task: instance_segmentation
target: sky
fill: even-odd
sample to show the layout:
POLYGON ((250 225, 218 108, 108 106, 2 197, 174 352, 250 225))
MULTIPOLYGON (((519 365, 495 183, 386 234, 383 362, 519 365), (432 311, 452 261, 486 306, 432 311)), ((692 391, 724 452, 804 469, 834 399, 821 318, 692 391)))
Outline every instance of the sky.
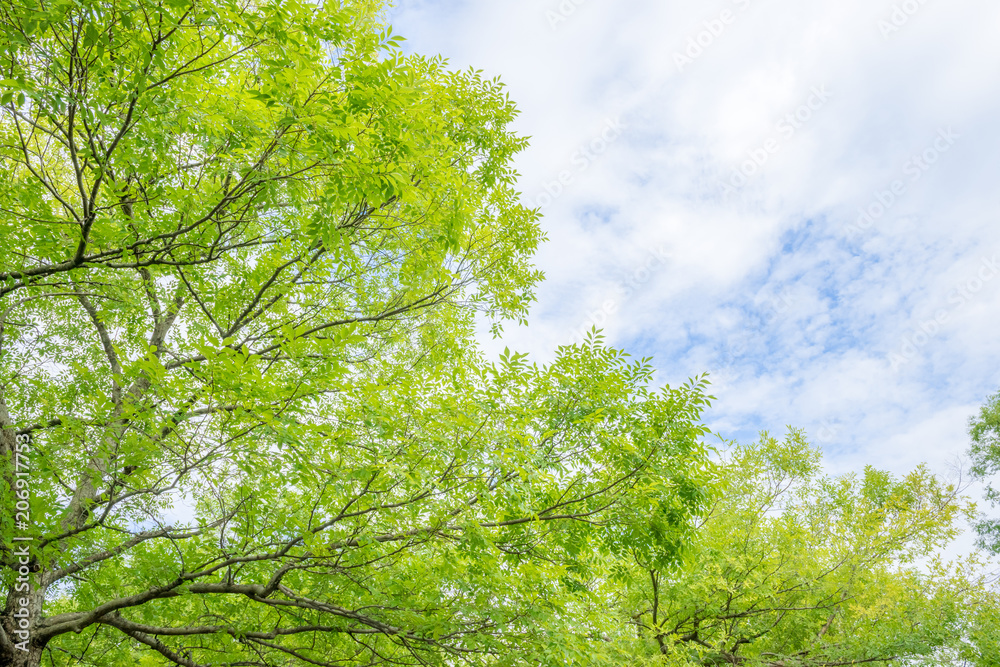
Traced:
POLYGON ((781 434, 788 425, 805 429, 833 472, 860 471, 867 463, 902 474, 925 461, 936 473, 954 474, 968 447, 967 420, 1000 383, 1000 4, 984 0, 844 0, 806 3, 799 0, 399 0, 388 18, 410 52, 446 56, 454 69, 475 68, 502 79, 521 112, 514 128, 532 142, 516 161, 524 203, 541 208, 547 240, 535 258, 546 276, 525 327, 507 326, 503 340, 482 339, 489 353, 509 347, 543 363, 594 325, 602 328, 609 343, 639 357, 652 356, 658 382, 674 385, 707 371, 717 400, 705 417, 709 426, 728 439, 752 440, 761 429, 781 434))

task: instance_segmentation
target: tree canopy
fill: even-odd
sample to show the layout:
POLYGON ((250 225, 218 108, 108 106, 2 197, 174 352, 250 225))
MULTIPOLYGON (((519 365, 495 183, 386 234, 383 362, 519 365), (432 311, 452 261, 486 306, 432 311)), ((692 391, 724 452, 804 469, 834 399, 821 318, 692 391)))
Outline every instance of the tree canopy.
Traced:
POLYGON ((530 260, 542 237, 537 212, 520 205, 512 159, 527 143, 510 129, 517 112, 501 84, 474 70, 454 72, 443 59, 404 55, 374 0, 17 0, 0 4, 0 495, 6 512, 0 518, 0 665, 246 667, 401 665, 839 664, 874 662, 897 665, 951 653, 995 665, 996 594, 973 568, 914 565, 953 535, 966 507, 956 491, 921 469, 900 480, 871 469, 860 477, 826 478, 800 433, 718 453, 705 443, 706 379, 656 387, 650 359, 635 360, 594 334, 540 366, 513 352, 488 360, 475 346, 476 316, 494 327, 524 319, 540 276, 530 260))
MULTIPOLYGON (((979 413, 970 420, 969 429, 972 442, 970 453, 973 465, 972 472, 986 481, 986 499, 994 507, 1000 504, 1000 490, 994 484, 993 479, 1000 471, 1000 391, 989 397, 980 409, 979 413)), ((986 518, 980 521, 978 527, 984 546, 1000 554, 1000 519, 986 518)))
POLYGON ((638 638, 642 664, 672 665, 701 664, 832 666, 837 665, 996 664, 996 590, 978 557, 949 564, 939 560, 939 550, 954 538, 975 509, 953 485, 944 484, 922 467, 899 479, 869 467, 860 475, 828 476, 821 474, 820 454, 805 441, 803 432, 792 430, 781 441, 764 433, 757 443, 727 447, 721 467, 719 495, 698 525, 693 543, 680 564, 664 567, 637 557, 621 566, 623 611, 638 638))
POLYGON ((510 160, 526 143, 507 129, 516 112, 499 82, 473 71, 451 72, 442 60, 403 56, 371 3, 220 0, 27 0, 0 6, 0 165, 0 405, 4 507, 23 503, 24 513, 3 517, 4 605, 0 620, 0 663, 19 665, 283 665, 536 664, 587 653, 587 621, 567 616, 592 550, 676 552, 706 496, 699 413, 708 402, 701 383, 651 390, 651 368, 591 339, 540 368, 513 354, 487 364, 472 345, 474 312, 495 322, 522 317, 539 276, 529 259, 541 237, 535 213, 519 205, 510 160))

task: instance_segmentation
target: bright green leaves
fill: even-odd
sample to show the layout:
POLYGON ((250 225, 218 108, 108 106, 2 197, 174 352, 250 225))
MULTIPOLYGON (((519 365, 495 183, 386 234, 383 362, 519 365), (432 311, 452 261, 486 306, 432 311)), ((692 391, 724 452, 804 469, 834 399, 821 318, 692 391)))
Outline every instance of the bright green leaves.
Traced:
MULTIPOLYGON (((246 9, 231 2, 155 4, 94 1, 76 7, 77 25, 48 21, 33 39, 21 45, 16 29, 4 38, 9 58, 3 69, 17 73, 12 91, 5 130, 27 137, 22 160, 14 139, 10 159, 22 162, 23 194, 43 192, 44 214, 32 211, 39 236, 19 253, 56 264, 66 260, 64 237, 45 232, 61 232, 79 240, 73 226, 87 226, 87 248, 121 264, 163 260, 171 229, 180 229, 202 248, 213 242, 205 226, 230 212, 240 212, 246 237, 274 231, 300 232, 331 246, 354 245, 361 262, 375 253, 405 269, 394 284, 413 296, 444 288, 476 287, 469 296, 501 318, 522 314, 538 275, 524 267, 541 235, 513 195, 509 158, 525 144, 504 129, 515 113, 498 82, 484 82, 477 73, 451 74, 438 59, 402 58, 390 33, 372 31, 368 7, 265 2, 246 9), (402 233, 367 237, 350 210, 386 220, 419 219, 421 224, 402 233), (65 137, 43 151, 39 142, 45 134, 65 137), (76 39, 70 53, 59 55, 67 37, 76 39), (21 94, 32 103, 14 113, 21 94), (65 77, 87 81, 74 89, 65 77), (33 182, 44 172, 45 189, 33 182), (62 165, 41 165, 42 157, 62 165), (33 124, 40 132, 23 134, 33 124)), ((173 244, 174 261, 196 261, 193 245, 173 244)))
POLYGON ((900 479, 869 467, 863 476, 822 477, 818 452, 806 443, 801 431, 792 430, 782 441, 764 434, 756 444, 731 447, 719 467, 719 494, 698 527, 681 562, 664 566, 622 561, 616 579, 628 593, 621 611, 637 625, 642 637, 634 652, 656 666, 716 662, 762 665, 788 662, 801 665, 849 664, 862 661, 931 660, 968 648, 968 629, 978 623, 976 596, 987 594, 986 581, 976 560, 946 566, 932 559, 930 567, 916 568, 908 563, 931 556, 955 534, 958 520, 969 508, 954 490, 920 469, 900 479))
MULTIPOLYGON (((972 472, 982 479, 989 480, 1000 470, 1000 391, 989 397, 976 416, 970 420, 969 431, 972 442, 970 453, 973 465, 972 472)), ((978 526, 982 544, 1000 554, 1000 519, 992 518, 980 519, 978 526)), ((1000 504, 1000 489, 994 484, 986 483, 986 498, 995 507, 1000 504)))
POLYGON ((473 312, 493 319, 523 318, 540 275, 529 261, 542 236, 534 213, 519 204, 511 160, 526 142, 508 129, 517 112, 500 83, 473 70, 452 73, 441 58, 403 57, 375 2, 144 0, 57 1, 0 7, 0 65, 6 78, 0 101, 0 246, 0 309, 7 317, 0 357, 1 402, 17 428, 34 423, 36 531, 44 541, 44 613, 32 622, 58 662, 90 650, 106 665, 148 664, 150 648, 132 641, 138 631, 198 663, 357 661, 447 665, 456 656, 481 665, 596 662, 593 641, 614 629, 599 596, 609 563, 629 553, 657 563, 676 562, 713 479, 699 417, 709 401, 703 382, 653 392, 651 367, 597 341, 561 349, 551 366, 538 367, 511 353, 487 365, 473 343, 473 312), (88 617, 82 636, 68 619, 122 596, 115 613, 88 617))

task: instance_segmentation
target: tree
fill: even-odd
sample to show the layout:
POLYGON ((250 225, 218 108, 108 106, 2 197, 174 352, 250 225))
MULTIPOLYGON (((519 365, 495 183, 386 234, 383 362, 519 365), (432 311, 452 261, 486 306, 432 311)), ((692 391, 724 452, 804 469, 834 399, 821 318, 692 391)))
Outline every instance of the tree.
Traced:
POLYGON ((984 626, 996 611, 995 599, 987 604, 989 579, 976 558, 954 565, 943 565, 935 555, 958 531, 958 519, 973 512, 953 486, 943 484, 921 467, 900 479, 869 467, 862 474, 829 478, 820 474, 820 454, 806 443, 801 432, 793 430, 781 441, 764 434, 755 444, 734 446, 726 452, 720 474, 720 495, 698 528, 696 539, 679 564, 664 564, 638 557, 618 577, 626 586, 618 591, 633 635, 639 638, 638 654, 650 664, 703 664, 831 666, 857 664, 947 664, 946 655, 975 658, 975 664, 991 665, 984 626))
MULTIPOLYGON (((993 476, 1000 472, 1000 391, 987 398, 986 402, 981 408, 979 414, 970 420, 969 431, 972 442, 970 453, 973 465, 972 472, 982 479, 987 480, 986 489, 986 498, 995 507, 1000 501, 1000 491, 988 481, 993 476)), ((996 553, 1000 553, 1000 519, 983 519, 977 524, 982 544, 996 553)))
POLYGON ((958 651, 958 657, 963 660, 963 665, 973 665, 977 667, 989 667, 1000 664, 1000 634, 996 631, 1000 624, 1000 587, 995 577, 991 586, 982 586, 969 601, 968 608, 970 618, 964 636, 966 640, 958 651))
POLYGON ((4 513, 0 665, 183 665, 570 664, 591 659, 596 622, 569 613, 583 600, 594 553, 615 554, 632 545, 675 553, 705 500, 708 466, 698 416, 708 401, 702 382, 652 391, 649 366, 591 340, 539 368, 515 354, 487 364, 471 343, 475 311, 496 323, 523 316, 539 274, 528 261, 541 237, 534 212, 519 206, 510 159, 526 143, 507 129, 516 112, 500 84, 472 71, 453 74, 442 60, 402 56, 372 2, 315 3, 286 0, 26 0, 0 5, 0 248, 0 456, 4 513), (645 513, 652 504, 664 510, 652 522, 645 513))

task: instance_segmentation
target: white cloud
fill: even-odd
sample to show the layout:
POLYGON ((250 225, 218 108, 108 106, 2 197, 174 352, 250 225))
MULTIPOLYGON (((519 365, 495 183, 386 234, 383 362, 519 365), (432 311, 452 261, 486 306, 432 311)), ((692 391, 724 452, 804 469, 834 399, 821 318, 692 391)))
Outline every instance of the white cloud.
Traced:
POLYGON ((713 426, 730 436, 749 437, 758 427, 779 431, 787 424, 805 427, 826 448, 833 470, 855 469, 868 462, 901 472, 924 460, 942 470, 967 448, 964 423, 980 401, 1000 384, 1000 275, 959 304, 949 300, 958 285, 973 279, 984 257, 1000 254, 999 88, 1000 44, 995 35, 1000 7, 970 0, 928 0, 895 31, 883 36, 879 22, 892 19, 894 1, 803 3, 792 0, 720 0, 704 5, 668 0, 563 0, 576 9, 552 28, 545 12, 559 10, 559 0, 451 1, 401 0, 393 15, 394 26, 418 53, 443 53, 457 67, 474 66, 505 80, 522 113, 516 127, 533 141, 518 163, 523 193, 532 203, 566 170, 573 178, 545 208, 544 225, 551 239, 536 258, 547 275, 527 328, 509 328, 504 344, 545 359, 590 321, 602 320, 610 340, 639 356, 652 354, 665 382, 712 370, 719 401, 709 414, 713 426), (949 316, 905 364, 893 369, 889 356, 942 308, 949 316), (625 124, 624 132, 579 170, 573 158, 616 118, 625 124), (884 198, 895 180, 904 185, 881 214, 858 230, 859 211, 884 198), (721 186, 763 149, 768 158, 728 197, 721 186), (707 30, 699 55, 679 68, 676 56, 707 30), (937 142, 936 162, 913 171, 913 161, 937 142), (654 248, 670 256, 635 281, 654 248), (944 151, 938 137, 948 128, 959 135, 944 151), (723 10, 731 13, 718 31, 723 10))

